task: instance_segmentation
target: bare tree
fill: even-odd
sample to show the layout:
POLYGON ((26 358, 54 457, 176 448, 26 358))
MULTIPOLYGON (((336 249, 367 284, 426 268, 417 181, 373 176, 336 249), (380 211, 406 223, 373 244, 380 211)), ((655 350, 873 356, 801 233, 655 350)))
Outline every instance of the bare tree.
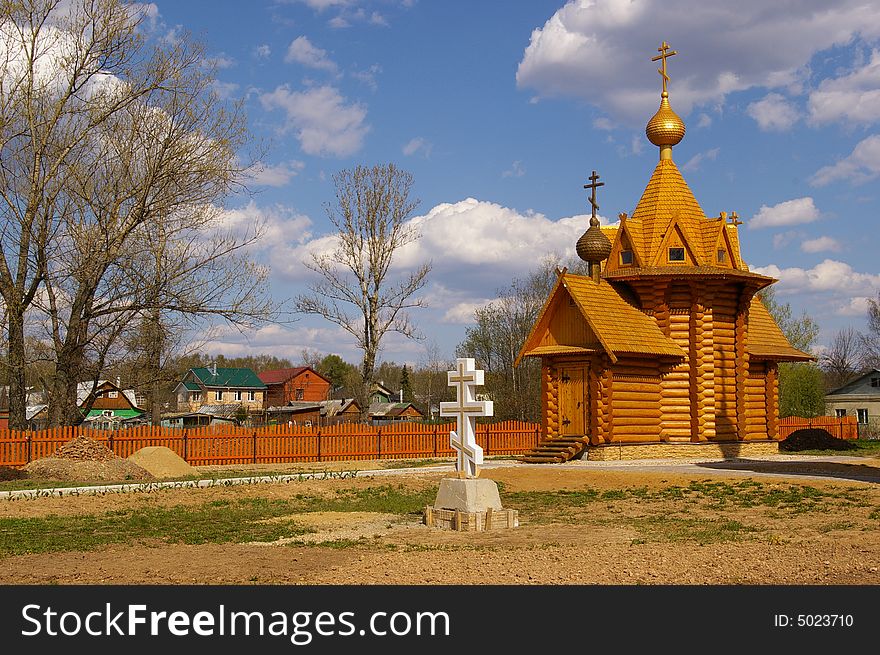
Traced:
POLYGON ((267 270, 249 260, 245 248, 259 236, 258 226, 242 237, 222 228, 222 200, 241 183, 245 167, 236 154, 249 140, 240 106, 225 106, 213 91, 213 72, 204 66, 204 50, 186 35, 174 42, 148 46, 138 29, 143 9, 114 0, 8 0, 2 19, 4 63, 0 58, 3 135, 0 180, 1 210, 8 218, 1 240, 0 289, 8 312, 9 360, 16 402, 11 424, 23 425, 24 317, 31 305, 41 311, 55 355, 55 370, 50 382, 50 424, 74 423, 81 419, 76 393, 78 382, 98 377, 128 332, 139 327, 149 361, 158 369, 174 328, 189 328, 207 316, 249 327, 272 316, 278 306, 267 297, 267 270))
POLYGON ((319 281, 310 287, 311 293, 297 297, 296 306, 301 313, 318 315, 341 327, 353 336, 362 352, 361 376, 367 397, 374 380, 375 366, 383 339, 388 332, 397 332, 411 339, 419 336, 406 310, 424 305, 424 300, 415 295, 425 284, 431 263, 426 263, 397 280, 392 279, 390 270, 394 256, 401 249, 421 236, 407 220, 419 202, 409 198, 413 183, 411 174, 391 164, 369 167, 360 166, 338 172, 334 177, 336 192, 336 206, 327 206, 328 217, 337 231, 338 246, 330 253, 315 253, 306 265, 320 277, 319 281))
POLYGON ((10 426, 25 427, 25 315, 38 294, 45 266, 46 248, 57 227, 67 163, 80 157, 94 129, 106 123, 114 114, 138 100, 152 80, 131 78, 116 86, 113 74, 140 66, 137 11, 115 0, 4 0, 0 18, 0 223, 0 290, 6 311, 7 352, 10 386, 10 426))
POLYGON ((820 356, 820 365, 825 375, 826 388, 835 389, 846 383, 861 370, 863 358, 863 336, 850 326, 837 332, 834 337, 829 348, 820 356))
POLYGON ((878 293, 877 299, 868 299, 868 332, 862 336, 864 352, 864 359, 863 364, 865 368, 880 368, 880 293, 878 293))

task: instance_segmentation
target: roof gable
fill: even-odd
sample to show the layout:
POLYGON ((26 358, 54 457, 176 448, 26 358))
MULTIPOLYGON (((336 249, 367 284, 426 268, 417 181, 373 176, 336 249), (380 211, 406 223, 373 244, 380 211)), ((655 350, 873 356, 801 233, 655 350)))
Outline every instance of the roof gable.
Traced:
POLYGON ((680 347, 663 334, 653 319, 625 301, 611 284, 603 280, 598 284, 588 277, 568 274, 562 271, 543 309, 517 359, 517 364, 523 356, 584 352, 603 350, 615 362, 619 353, 649 354, 679 358, 686 354, 680 347), (595 335, 597 343, 565 344, 555 344, 551 352, 543 341, 544 335, 549 332, 554 317, 563 310, 569 296, 576 307, 579 318, 586 322, 589 329, 585 334, 595 335))
POLYGON ((872 386, 872 379, 880 379, 880 369, 875 368, 851 380, 842 386, 828 392, 826 395, 861 394, 865 394, 880 395, 880 386, 872 386))
POLYGON ((305 366, 303 367, 297 367, 281 369, 277 369, 260 372, 257 376, 266 385, 282 384, 303 374, 313 375, 323 380, 328 383, 331 381, 310 367, 305 366))
MULTIPOLYGON (((641 224, 644 239, 642 257, 643 261, 655 261, 657 252, 670 224, 676 219, 683 228, 683 232, 692 239, 700 233, 699 224, 707 218, 674 162, 670 159, 662 159, 658 163, 629 222, 641 224)), ((690 242, 692 248, 701 250, 703 245, 690 242)), ((705 253, 700 253, 700 259, 705 253)))

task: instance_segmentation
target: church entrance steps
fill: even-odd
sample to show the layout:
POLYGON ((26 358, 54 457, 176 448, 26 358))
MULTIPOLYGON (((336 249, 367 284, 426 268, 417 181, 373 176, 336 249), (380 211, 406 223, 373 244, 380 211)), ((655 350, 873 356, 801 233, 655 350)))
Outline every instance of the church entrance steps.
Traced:
POLYGON ((556 437, 545 440, 533 449, 524 454, 519 460, 528 463, 562 463, 575 458, 582 453, 586 445, 587 437, 556 437))

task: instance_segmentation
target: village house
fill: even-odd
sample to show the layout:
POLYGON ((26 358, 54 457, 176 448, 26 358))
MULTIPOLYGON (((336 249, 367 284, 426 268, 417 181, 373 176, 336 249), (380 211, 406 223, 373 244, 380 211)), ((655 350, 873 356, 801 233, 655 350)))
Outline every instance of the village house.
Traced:
POLYGON ((872 369, 840 387, 830 391, 825 395, 826 407, 826 413, 830 416, 842 417, 851 416, 856 417, 860 436, 869 434, 874 435, 880 435, 880 369, 872 369))
POLYGON ((264 371, 258 374, 259 379, 267 387, 265 404, 266 408, 286 405, 291 402, 321 402, 329 399, 331 390, 331 381, 310 367, 297 367, 264 371))
POLYGON ((174 391, 177 401, 178 412, 193 412, 210 413, 227 418, 241 409, 249 414, 263 411, 267 387, 250 368, 221 368, 213 364, 209 367, 192 368, 185 375, 174 391))
POLYGON ((118 429, 127 425, 135 425, 147 422, 149 418, 145 410, 138 407, 138 400, 134 389, 121 389, 118 378, 116 383, 105 380, 99 380, 96 385, 92 382, 79 383, 77 387, 77 404, 84 411, 88 408, 84 420, 85 424, 98 429, 118 429), (94 397, 90 407, 87 406, 94 388, 94 397))
POLYGON ((707 218, 672 159, 672 148, 684 138, 685 125, 670 107, 666 85, 667 45, 660 46, 663 80, 660 108, 647 124, 646 136, 659 150, 659 161, 631 217, 621 213, 618 226, 601 228, 597 216, 596 189, 604 184, 594 170, 588 185, 592 214, 589 228, 576 243, 577 254, 589 264, 589 276, 573 275, 562 269, 519 355, 541 359, 543 443, 523 459, 534 462, 556 462, 586 455, 589 459, 715 455, 729 456, 777 452, 778 362, 811 360, 811 356, 792 347, 756 294, 777 280, 750 271, 741 256, 736 212, 707 218))

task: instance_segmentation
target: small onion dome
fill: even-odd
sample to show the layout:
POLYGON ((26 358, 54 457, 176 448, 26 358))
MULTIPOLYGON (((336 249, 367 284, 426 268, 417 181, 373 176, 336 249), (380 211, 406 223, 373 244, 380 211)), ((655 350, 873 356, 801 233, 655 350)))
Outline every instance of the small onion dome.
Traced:
POLYGON ((612 244, 606 235, 602 232, 598 222, 591 220, 589 229, 578 239, 576 246, 577 255, 583 260, 587 262, 594 263, 600 262, 608 258, 612 248, 612 244))
POLYGON ((663 91, 660 107, 656 113, 650 120, 646 127, 646 134, 650 142, 660 147, 677 145, 683 138, 685 131, 685 125, 681 118, 671 109, 668 99, 668 93, 663 91))

